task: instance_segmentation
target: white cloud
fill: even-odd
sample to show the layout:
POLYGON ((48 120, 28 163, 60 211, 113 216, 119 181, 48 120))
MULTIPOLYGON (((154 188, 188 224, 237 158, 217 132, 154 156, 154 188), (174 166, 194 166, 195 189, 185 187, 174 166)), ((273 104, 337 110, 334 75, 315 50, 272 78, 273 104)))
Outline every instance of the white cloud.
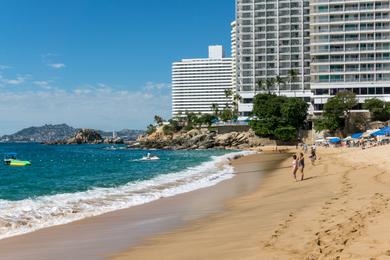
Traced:
POLYGON ((12 79, 4 78, 4 77, 0 75, 0 81, 1 85, 19 85, 25 83, 29 76, 30 75, 22 76, 17 76, 17 77, 12 79))
POLYGON ((52 81, 48 81, 42 80, 40 81, 33 81, 33 84, 40 87, 44 89, 51 89, 50 83, 51 85, 52 81))
POLYGON ((0 96, 0 114, 9 114, 12 112, 12 118, 8 118, 5 126, 0 126, 0 134, 10 133, 19 130, 20 126, 27 127, 33 125, 41 125, 47 123, 67 123, 75 127, 87 127, 108 130, 116 130, 124 128, 144 129, 147 124, 153 121, 153 117, 156 113, 166 118, 170 116, 171 102, 170 93, 165 93, 162 91, 150 91, 145 89, 141 91, 121 90, 115 89, 105 85, 100 84, 96 86, 85 86, 69 91, 57 88, 32 90, 20 92, 5 89, 0 96))
POLYGON ((61 63, 51 63, 47 65, 52 68, 57 69, 65 68, 66 66, 65 64, 61 63))
POLYGON ((0 70, 3 70, 13 68, 11 66, 5 65, 0 64, 0 70))
POLYGON ((145 85, 145 89, 148 90, 159 90, 170 89, 171 87, 171 85, 166 83, 161 83, 147 82, 145 85))

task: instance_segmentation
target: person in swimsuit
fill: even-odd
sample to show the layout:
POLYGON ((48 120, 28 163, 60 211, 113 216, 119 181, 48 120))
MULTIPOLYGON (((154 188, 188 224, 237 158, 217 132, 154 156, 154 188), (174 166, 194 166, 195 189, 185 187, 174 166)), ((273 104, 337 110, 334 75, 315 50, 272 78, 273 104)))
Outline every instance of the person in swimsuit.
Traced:
POLYGON ((295 180, 297 180, 296 177, 296 173, 298 169, 298 162, 297 157, 294 153, 293 157, 292 168, 292 172, 294 176, 295 180))
POLYGON ((302 153, 301 152, 298 160, 298 169, 300 169, 301 175, 301 181, 303 181, 304 177, 304 167, 305 169, 304 154, 302 153))

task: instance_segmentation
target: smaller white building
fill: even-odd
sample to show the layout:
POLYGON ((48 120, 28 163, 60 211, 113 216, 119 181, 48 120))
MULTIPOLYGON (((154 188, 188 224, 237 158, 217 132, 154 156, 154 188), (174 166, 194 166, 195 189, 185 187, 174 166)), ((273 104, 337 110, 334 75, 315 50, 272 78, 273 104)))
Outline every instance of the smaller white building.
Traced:
POLYGON ((232 81, 232 59, 224 57, 224 50, 222 46, 217 45, 215 46, 209 46, 209 57, 200 59, 184 59, 181 61, 173 63, 172 68, 172 113, 173 117, 189 112, 206 114, 213 112, 212 108, 214 104, 220 109, 224 108, 227 103, 230 107, 232 104, 232 97, 226 97, 226 90, 230 90, 234 93, 232 81))

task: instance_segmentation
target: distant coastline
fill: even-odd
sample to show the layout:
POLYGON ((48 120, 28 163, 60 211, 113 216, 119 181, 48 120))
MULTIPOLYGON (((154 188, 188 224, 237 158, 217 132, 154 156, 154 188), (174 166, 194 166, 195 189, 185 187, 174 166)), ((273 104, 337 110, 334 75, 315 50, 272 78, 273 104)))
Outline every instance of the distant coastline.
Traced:
MULTIPOLYGON (((49 124, 41 126, 25 128, 12 134, 0 137, 0 143, 35 143, 56 142, 69 139, 73 137, 80 129, 70 126, 66 124, 58 124, 54 125, 49 124)), ((140 135, 144 134, 144 130, 138 130, 122 129, 124 130, 115 131, 111 132, 99 130, 95 130, 103 139, 112 138, 119 138, 125 141, 134 141, 140 135)))

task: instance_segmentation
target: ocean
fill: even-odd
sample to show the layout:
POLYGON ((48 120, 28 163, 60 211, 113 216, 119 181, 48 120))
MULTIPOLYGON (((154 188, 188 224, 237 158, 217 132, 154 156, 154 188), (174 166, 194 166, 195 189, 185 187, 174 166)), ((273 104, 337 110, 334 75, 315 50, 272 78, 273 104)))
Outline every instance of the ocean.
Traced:
POLYGON ((10 167, 0 163, 0 239, 29 232, 43 228, 67 223, 89 217, 150 202, 164 197, 168 197, 202 188, 211 186, 234 176, 234 169, 228 164, 228 160, 238 155, 243 155, 250 152, 219 150, 185 151, 141 150, 129 150, 119 145, 114 146, 106 145, 61 145, 55 146, 36 144, 0 144, 0 155, 9 152, 18 152, 18 159, 31 161, 33 166, 23 167, 10 167), (151 161, 139 160, 148 153, 159 156, 161 160, 151 161))

